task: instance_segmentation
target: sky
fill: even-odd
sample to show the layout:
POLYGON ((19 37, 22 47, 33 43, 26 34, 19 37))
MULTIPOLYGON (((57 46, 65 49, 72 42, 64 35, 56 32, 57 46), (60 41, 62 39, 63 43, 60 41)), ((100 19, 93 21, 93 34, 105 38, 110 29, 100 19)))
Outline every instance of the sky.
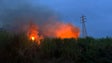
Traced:
MULTIPOLYGON (((61 21, 69 23, 71 23, 76 26, 81 28, 81 18, 79 18, 83 15, 86 16, 86 25, 88 36, 97 37, 105 37, 107 36, 112 37, 112 27, 111 29, 112 25, 111 26, 112 22, 112 0, 24 0, 25 2, 27 2, 33 6, 35 6, 35 7, 39 5, 42 6, 50 8, 53 12, 56 12, 58 16, 59 16, 61 21)), ((15 8, 13 7, 17 8, 14 6, 19 4, 19 6, 21 6, 22 2, 24 6, 24 3, 23 0, 21 0, 20 0, 18 4, 18 1, 17 0, 1 0, 0 2, 5 1, 5 5, 4 6, 1 4, 0 3, 0 8, 4 7, 7 8, 5 7, 10 8, 15 8), (10 4, 14 3, 13 4, 13 5, 10 4), (9 3, 10 2, 12 3, 9 3)), ((2 10, 0 10, 0 14, 2 15, 2 10)))
MULTIPOLYGON (((105 37, 107 36, 112 37, 112 27, 111 29, 112 25, 112 6, 111 8, 112 4, 112 0, 40 0, 39 3, 44 5, 48 6, 57 12, 61 14, 61 18, 63 21, 72 23, 77 26, 81 28, 81 24, 80 20, 81 21, 80 17, 83 15, 87 16, 86 17, 86 24, 87 32, 89 36, 98 37, 105 37)), ((35 1, 34 0, 34 5, 36 5, 35 1)))

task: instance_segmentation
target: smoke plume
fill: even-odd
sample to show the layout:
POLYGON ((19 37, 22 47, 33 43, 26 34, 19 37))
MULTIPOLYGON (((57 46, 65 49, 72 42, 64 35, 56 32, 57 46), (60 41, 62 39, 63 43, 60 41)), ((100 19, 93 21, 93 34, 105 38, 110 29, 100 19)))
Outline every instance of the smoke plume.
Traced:
POLYGON ((6 30, 10 30, 16 32, 26 32, 26 33, 28 32, 29 34, 26 34, 31 37, 34 41, 34 39, 39 37, 39 35, 41 35, 45 37, 49 37, 64 38, 78 38, 80 33, 80 32, 79 28, 71 24, 61 22, 58 18, 57 14, 52 10, 48 7, 43 6, 39 4, 33 5, 30 0, 0 0, 0 9, 3 9, 1 10, 0 11, 0 18, 1 24, 2 22, 4 26, 3 26, 6 30), (31 23, 31 22, 36 24, 34 25, 30 24, 32 25, 29 24, 31 23), (30 27, 28 26, 32 26, 30 27), (32 27, 33 26, 33 29, 32 27), (36 29, 37 28, 39 29, 36 29))
POLYGON ((23 27, 20 27, 24 25, 24 27, 26 23, 27 25, 29 21, 33 21, 34 22, 39 24, 37 25, 42 25, 44 22, 48 20, 48 18, 51 18, 49 17, 54 16, 55 12, 53 12, 50 8, 43 6, 39 4, 35 4, 37 5, 35 7, 31 2, 30 4, 30 0, 0 0, 1 1, 0 4, 0 10, 1 8, 0 13, 0 18, 1 24, 2 22, 4 26, 3 27, 8 29, 12 28, 10 29, 18 29, 23 27))

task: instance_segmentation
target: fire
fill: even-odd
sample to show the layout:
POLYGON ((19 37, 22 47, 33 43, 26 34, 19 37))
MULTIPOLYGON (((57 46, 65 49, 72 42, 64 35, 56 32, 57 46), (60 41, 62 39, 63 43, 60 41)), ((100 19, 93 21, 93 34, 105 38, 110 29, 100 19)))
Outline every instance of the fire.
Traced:
POLYGON ((27 37, 28 36, 30 40, 37 42, 39 45, 40 43, 40 38, 39 34, 38 27, 37 25, 31 22, 29 25, 27 33, 27 37))
POLYGON ((37 42, 37 44, 40 44, 40 40, 43 39, 43 35, 45 37, 53 37, 51 38, 55 37, 53 38, 59 38, 63 39, 68 38, 66 39, 72 38, 77 39, 79 37, 80 33, 80 29, 77 27, 73 25, 68 23, 58 22, 53 22, 55 23, 50 23, 46 25, 45 25, 41 28, 39 28, 36 24, 32 23, 31 22, 28 28, 27 35, 31 41, 32 39, 33 42, 37 42), (38 35, 41 33, 42 36, 38 35), (40 31, 42 32, 39 32, 40 31))
POLYGON ((80 33, 80 29, 77 27, 73 25, 68 23, 59 22, 56 22, 52 23, 44 25, 44 27, 43 32, 44 30, 43 34, 48 37, 52 37, 59 38, 63 39, 68 38, 68 39, 71 38, 77 39, 79 37, 80 33))
POLYGON ((31 38, 34 42, 35 39, 36 38, 32 36, 31 38))
POLYGON ((56 31, 55 34, 56 32, 56 37, 63 39, 66 38, 73 38, 77 39, 79 36, 80 32, 79 28, 76 27, 71 24, 66 24, 62 23, 56 31))

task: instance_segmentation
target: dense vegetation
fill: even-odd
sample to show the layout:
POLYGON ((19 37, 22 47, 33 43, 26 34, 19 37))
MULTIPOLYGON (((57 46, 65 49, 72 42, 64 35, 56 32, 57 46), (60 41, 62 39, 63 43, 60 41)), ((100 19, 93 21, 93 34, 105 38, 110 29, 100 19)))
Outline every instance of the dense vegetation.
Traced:
POLYGON ((0 63, 112 63, 112 38, 106 37, 108 38, 93 39, 95 38, 88 37, 84 39, 80 38, 78 40, 72 39, 62 39, 52 38, 47 38, 43 40, 42 40, 40 45, 37 45, 36 43, 29 40, 28 39, 24 34, 12 34, 8 32, 4 31, 0 31, 0 63))

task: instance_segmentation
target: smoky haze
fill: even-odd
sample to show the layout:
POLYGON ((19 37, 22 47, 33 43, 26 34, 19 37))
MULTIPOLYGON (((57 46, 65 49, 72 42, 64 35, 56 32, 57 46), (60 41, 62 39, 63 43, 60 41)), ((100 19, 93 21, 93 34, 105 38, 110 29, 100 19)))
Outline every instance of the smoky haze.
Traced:
POLYGON ((1 22, 0 23, 2 23, 3 27, 7 29, 18 29, 23 27, 20 27, 26 24, 30 21, 32 21, 36 23, 38 23, 38 25, 43 25, 44 22, 45 24, 46 20, 47 22, 49 18, 55 15, 55 12, 49 8, 45 6, 43 6, 39 4, 38 4, 35 6, 33 6, 31 2, 29 1, 31 0, 0 0, 0 10, 1 8, 0 13, 0 20, 1 22))
POLYGON ((45 37, 45 36, 48 37, 66 38, 78 38, 80 33, 80 32, 79 28, 74 26, 71 24, 65 23, 61 21, 60 22, 59 16, 55 11, 46 6, 40 5, 39 3, 35 6, 32 4, 30 0, 9 0, 11 1, 7 0, 1 0, 0 5, 0 20, 3 25, 3 28, 9 31, 16 32, 23 32, 27 33, 28 31, 28 34, 26 35, 30 36, 30 33, 32 38, 32 34, 35 35, 39 35, 39 36, 41 35, 45 37), (37 27, 38 29, 35 28, 37 27), (36 30, 36 34, 35 32, 36 30))

